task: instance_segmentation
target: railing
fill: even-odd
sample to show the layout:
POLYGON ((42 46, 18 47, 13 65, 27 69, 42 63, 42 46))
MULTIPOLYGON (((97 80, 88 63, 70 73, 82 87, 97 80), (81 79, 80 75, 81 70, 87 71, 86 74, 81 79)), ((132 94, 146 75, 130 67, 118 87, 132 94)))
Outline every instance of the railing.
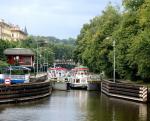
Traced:
POLYGON ((147 100, 148 88, 144 86, 131 84, 121 83, 116 83, 108 81, 102 81, 101 86, 101 91, 107 95, 110 96, 120 98, 131 100, 142 102, 147 102, 147 100))

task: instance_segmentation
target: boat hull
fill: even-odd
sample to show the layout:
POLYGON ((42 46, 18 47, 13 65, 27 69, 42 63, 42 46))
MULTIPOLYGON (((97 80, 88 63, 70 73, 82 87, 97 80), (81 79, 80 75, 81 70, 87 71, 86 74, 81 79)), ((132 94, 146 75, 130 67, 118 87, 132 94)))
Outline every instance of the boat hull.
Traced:
POLYGON ((101 89, 101 83, 92 83, 88 82, 87 90, 90 91, 97 91, 101 89))
POLYGON ((4 83, 4 74, 0 74, 0 83, 4 83))
POLYGON ((60 90, 65 91, 69 89, 68 87, 68 83, 67 82, 57 81, 53 81, 52 84, 53 89, 56 90, 60 90))
POLYGON ((87 84, 80 84, 74 83, 70 83, 70 88, 73 89, 87 89, 87 84))
POLYGON ((3 83, 4 83, 4 79, 0 79, 0 84, 3 83))
POLYGON ((11 84, 15 84, 24 83, 26 81, 24 80, 11 80, 11 84))

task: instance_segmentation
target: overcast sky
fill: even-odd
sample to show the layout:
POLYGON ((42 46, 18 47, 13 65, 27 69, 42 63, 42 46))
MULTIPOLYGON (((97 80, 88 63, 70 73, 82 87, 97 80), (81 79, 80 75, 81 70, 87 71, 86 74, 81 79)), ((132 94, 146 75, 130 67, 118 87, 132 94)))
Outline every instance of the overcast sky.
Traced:
POLYGON ((80 30, 82 27, 84 23, 86 23, 95 16, 100 15, 102 10, 104 10, 106 6, 107 6, 110 1, 115 6, 119 5, 120 7, 121 3, 121 0, 0 0, 0 18, 5 20, 6 21, 11 23, 16 24, 23 28, 26 26, 29 34, 35 35, 46 36, 54 36, 60 38, 60 39, 72 37, 76 37, 80 32, 80 30))

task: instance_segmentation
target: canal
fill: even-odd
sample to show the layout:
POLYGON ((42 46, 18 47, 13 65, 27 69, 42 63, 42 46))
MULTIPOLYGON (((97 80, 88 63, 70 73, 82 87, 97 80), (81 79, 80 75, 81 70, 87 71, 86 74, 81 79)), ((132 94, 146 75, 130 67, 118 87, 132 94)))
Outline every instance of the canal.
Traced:
POLYGON ((15 104, 1 104, 0 107, 0 121, 150 121, 150 105, 149 105, 122 100, 119 99, 109 98, 106 96, 97 92, 92 92, 77 90, 72 90, 67 92, 63 91, 59 91, 53 92, 51 96, 47 98, 37 101, 25 103, 15 104))

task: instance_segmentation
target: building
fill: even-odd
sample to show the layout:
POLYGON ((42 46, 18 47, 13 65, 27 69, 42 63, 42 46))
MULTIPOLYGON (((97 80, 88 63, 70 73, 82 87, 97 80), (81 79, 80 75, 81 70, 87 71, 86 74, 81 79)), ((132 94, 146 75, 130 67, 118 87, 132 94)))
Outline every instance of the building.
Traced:
MULTIPOLYGON (((26 39, 27 36, 27 32, 24 31, 19 28, 19 26, 15 26, 11 28, 11 34, 12 40, 17 41, 18 40, 22 40, 26 39)), ((25 30, 26 30, 26 29, 25 28, 25 30)))
POLYGON ((0 20, 0 39, 7 40, 11 40, 12 39, 11 26, 10 24, 4 22, 4 20, 0 20))
POLYGON ((10 24, 6 22, 2 19, 0 19, 0 39, 7 40, 11 41, 11 40, 15 41, 19 40, 23 40, 26 39, 27 35, 28 35, 26 27, 25 28, 24 30, 21 30, 19 26, 17 24, 16 26, 12 24, 10 24))
POLYGON ((34 58, 34 54, 32 50, 24 48, 9 48, 5 50, 4 49, 4 54, 5 54, 7 58, 7 62, 11 65, 19 65, 29 67, 33 67, 34 58))

